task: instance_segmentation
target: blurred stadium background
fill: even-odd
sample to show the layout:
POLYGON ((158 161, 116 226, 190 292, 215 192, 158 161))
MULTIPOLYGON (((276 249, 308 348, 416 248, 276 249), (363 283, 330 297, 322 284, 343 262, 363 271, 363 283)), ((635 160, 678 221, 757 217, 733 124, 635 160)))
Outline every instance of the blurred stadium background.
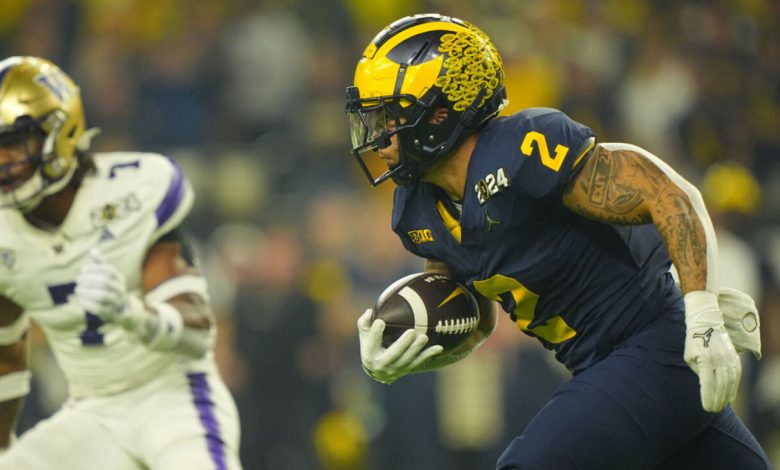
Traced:
MULTIPOLYGON (((437 373, 405 378, 389 388, 369 381, 360 368, 354 321, 386 285, 403 274, 420 270, 421 262, 405 254, 389 227, 390 185, 372 191, 350 156, 342 92, 364 47, 385 24, 407 14, 435 11, 470 20, 489 34, 504 57, 511 112, 529 106, 556 106, 595 129, 600 141, 627 141, 644 146, 666 160, 703 189, 719 231, 722 283, 750 292, 763 308, 764 358, 759 364, 746 358, 738 410, 780 466, 780 25, 780 2, 769 0, 658 1, 498 0, 265 0, 0 0, 0 50, 3 56, 25 54, 41 56, 60 64, 81 86, 89 124, 103 128, 94 149, 156 151, 178 159, 195 184, 198 200, 188 226, 196 240, 221 322, 217 354, 223 374, 236 397, 242 416, 242 457, 246 469, 336 470, 461 469, 492 468, 497 455, 567 376, 536 343, 520 335, 507 321, 479 352, 461 364, 437 373)), ((25 430, 57 408, 65 395, 62 380, 39 336, 34 349, 35 383, 20 426, 25 430)))

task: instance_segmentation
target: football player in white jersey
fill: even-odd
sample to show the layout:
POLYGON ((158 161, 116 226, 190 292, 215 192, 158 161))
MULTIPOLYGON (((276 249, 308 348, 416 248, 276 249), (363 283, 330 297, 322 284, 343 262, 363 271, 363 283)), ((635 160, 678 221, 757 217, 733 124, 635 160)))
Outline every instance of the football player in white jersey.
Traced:
POLYGON ((192 207, 193 193, 177 164, 161 155, 124 152, 93 154, 88 152, 91 130, 86 130, 79 88, 53 63, 35 57, 11 57, 0 63, 0 314, 0 469, 22 470, 238 469, 239 426, 236 407, 217 371, 213 358, 214 324, 205 283, 189 247, 178 228, 192 207), (69 384, 69 399, 57 413, 16 439, 14 435, 16 416, 29 389, 30 373, 27 369, 27 330, 31 320, 41 327, 69 384))

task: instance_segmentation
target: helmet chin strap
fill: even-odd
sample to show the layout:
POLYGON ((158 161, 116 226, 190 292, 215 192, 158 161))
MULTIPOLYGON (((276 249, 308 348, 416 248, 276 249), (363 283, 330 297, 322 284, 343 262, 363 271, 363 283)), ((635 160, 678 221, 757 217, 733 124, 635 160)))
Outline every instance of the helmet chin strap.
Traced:
POLYGON ((454 146, 462 134, 464 129, 471 128, 474 120, 478 113, 477 107, 487 92, 486 88, 483 85, 480 89, 472 103, 463 111, 458 122, 450 135, 448 139, 442 147, 442 154, 449 152, 454 146))

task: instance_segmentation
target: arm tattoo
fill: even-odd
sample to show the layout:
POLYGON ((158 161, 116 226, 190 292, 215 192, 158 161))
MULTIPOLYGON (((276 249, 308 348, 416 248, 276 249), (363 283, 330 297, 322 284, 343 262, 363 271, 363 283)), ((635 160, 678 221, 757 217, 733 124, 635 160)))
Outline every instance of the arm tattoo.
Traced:
POLYGON ((597 156, 590 178, 590 183, 587 191, 589 203, 593 206, 608 210, 620 214, 628 213, 640 205, 643 200, 638 189, 613 178, 613 173, 620 173, 623 165, 619 160, 613 160, 608 154, 600 152, 597 156))
POLYGON ((661 194, 658 199, 659 205, 658 212, 663 214, 656 223, 657 228, 661 236, 666 243, 668 251, 678 271, 683 287, 698 286, 690 290, 706 287, 707 262, 706 257, 706 240, 701 223, 694 219, 695 210, 687 197, 676 191, 669 194, 661 194))
POLYGON ((642 158, 634 158, 634 153, 627 151, 610 151, 598 146, 598 153, 591 156, 563 198, 570 210, 592 219, 612 224, 631 225, 648 223, 652 221, 650 214, 645 208, 647 200, 667 185, 668 181, 652 163, 642 158))
POLYGON ((666 246, 670 256, 678 271, 684 291, 705 288, 707 275, 706 240, 703 226, 685 190, 672 182, 667 175, 650 160, 632 150, 608 150, 600 146, 597 151, 585 162, 581 171, 570 184, 563 196, 564 205, 575 213, 597 221, 618 225, 630 225, 654 223, 666 246))

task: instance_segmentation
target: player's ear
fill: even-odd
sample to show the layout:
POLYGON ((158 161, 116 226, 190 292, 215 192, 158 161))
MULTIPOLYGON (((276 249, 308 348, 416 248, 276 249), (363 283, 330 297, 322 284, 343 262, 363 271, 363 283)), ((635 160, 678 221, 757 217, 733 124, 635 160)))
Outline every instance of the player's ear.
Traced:
POLYGON ((440 107, 433 112, 431 117, 428 122, 431 124, 439 125, 443 123, 447 119, 448 115, 448 110, 444 107, 440 107))

